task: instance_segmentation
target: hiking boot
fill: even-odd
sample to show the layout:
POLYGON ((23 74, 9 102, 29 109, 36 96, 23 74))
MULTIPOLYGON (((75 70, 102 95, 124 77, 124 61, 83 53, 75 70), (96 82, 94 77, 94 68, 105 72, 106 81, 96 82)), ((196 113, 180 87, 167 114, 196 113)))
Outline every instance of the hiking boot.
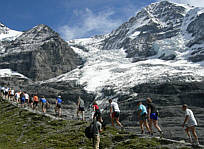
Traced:
POLYGON ((142 129, 141 134, 144 134, 144 130, 143 131, 142 129))

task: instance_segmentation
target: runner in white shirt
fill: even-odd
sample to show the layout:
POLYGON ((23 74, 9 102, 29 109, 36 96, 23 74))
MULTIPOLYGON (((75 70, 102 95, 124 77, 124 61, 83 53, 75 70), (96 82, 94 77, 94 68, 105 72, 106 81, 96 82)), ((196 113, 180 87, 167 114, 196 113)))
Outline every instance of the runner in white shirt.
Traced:
POLYGON ((198 137, 196 133, 196 129, 195 127, 197 126, 197 122, 192 111, 186 107, 188 107, 185 103, 182 107, 182 110, 185 111, 185 119, 182 126, 184 127, 187 122, 187 125, 185 129, 186 132, 189 138, 190 143, 194 143, 192 142, 192 138, 190 132, 191 131, 194 137, 196 142, 195 141, 196 145, 199 145, 198 137))

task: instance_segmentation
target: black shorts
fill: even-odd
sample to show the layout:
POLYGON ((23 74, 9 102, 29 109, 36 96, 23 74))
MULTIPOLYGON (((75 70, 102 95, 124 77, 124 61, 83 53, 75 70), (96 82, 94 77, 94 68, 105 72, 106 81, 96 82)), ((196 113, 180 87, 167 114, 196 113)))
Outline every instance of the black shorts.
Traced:
POLYGON ((61 103, 57 103, 57 108, 61 108, 62 104, 61 103))
POLYGON ((140 120, 144 121, 147 120, 148 117, 146 113, 145 113, 141 115, 140 116, 140 120))
POLYGON ((79 109, 77 110, 81 111, 85 111, 84 107, 79 107, 79 109))
POLYGON ((94 117, 101 117, 101 113, 100 110, 96 110, 95 114, 94 112, 94 117))
POLYGON ((113 112, 112 114, 112 118, 119 118, 120 114, 120 112, 113 112))
POLYGON ((8 94, 8 92, 5 92, 4 95, 7 96, 8 94))
POLYGON ((38 105, 38 101, 34 101, 33 105, 36 106, 38 105))

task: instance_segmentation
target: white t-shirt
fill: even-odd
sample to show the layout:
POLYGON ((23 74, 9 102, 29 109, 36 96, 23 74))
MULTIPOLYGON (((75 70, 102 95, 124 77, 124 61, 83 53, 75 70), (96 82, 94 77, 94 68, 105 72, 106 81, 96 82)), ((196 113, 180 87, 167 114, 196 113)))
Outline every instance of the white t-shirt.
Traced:
POLYGON ((115 102, 111 102, 111 105, 113 112, 120 112, 118 104, 115 102))
POLYGON ((11 90, 11 93, 9 94, 14 95, 14 90, 11 90))
POLYGON ((188 123, 189 128, 191 126, 197 126, 197 122, 192 111, 190 109, 186 109, 185 114, 185 116, 189 116, 188 123))
POLYGON ((25 99, 29 99, 29 95, 27 93, 23 94, 25 95, 25 99))

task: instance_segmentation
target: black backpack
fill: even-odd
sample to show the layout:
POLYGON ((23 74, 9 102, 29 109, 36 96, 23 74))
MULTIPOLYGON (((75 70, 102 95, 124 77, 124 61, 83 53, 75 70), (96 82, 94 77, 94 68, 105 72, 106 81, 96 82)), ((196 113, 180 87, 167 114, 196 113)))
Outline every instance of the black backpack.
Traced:
POLYGON ((89 126, 85 128, 85 136, 88 138, 93 138, 94 136, 94 122, 92 122, 89 126))

